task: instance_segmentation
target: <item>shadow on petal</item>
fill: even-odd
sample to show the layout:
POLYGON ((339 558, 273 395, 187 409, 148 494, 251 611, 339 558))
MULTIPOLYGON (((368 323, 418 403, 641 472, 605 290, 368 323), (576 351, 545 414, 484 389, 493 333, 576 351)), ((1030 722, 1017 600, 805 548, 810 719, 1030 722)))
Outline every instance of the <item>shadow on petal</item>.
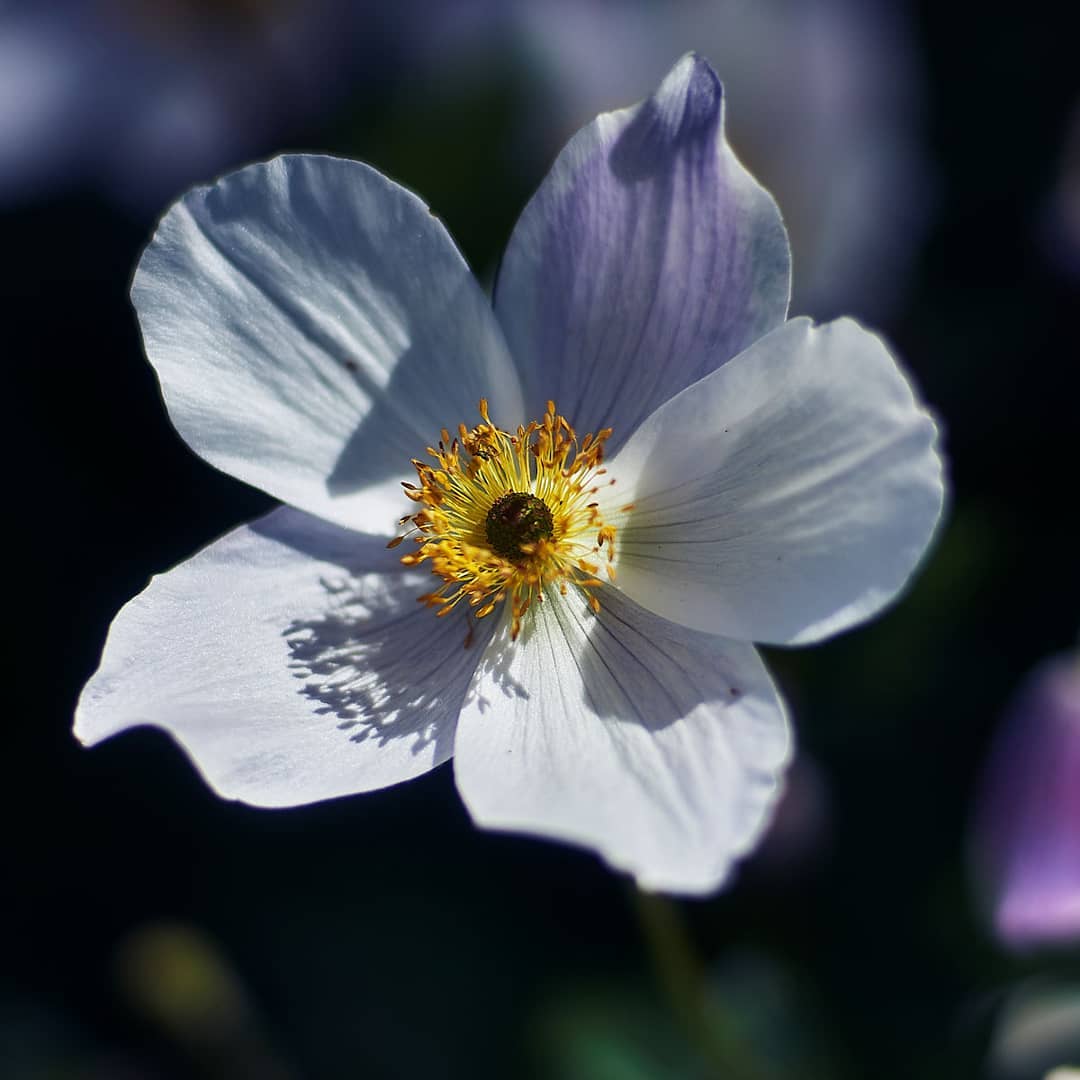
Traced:
POLYGON ((578 630, 588 647, 581 649, 579 662, 586 702, 601 717, 639 724, 656 732, 684 718, 696 707, 708 701, 711 708, 723 710, 740 702, 749 691, 771 693, 771 683, 751 648, 680 627, 640 607, 617 589, 603 589, 599 614, 580 612, 578 630), (729 656, 724 648, 738 650, 729 656), (742 664, 732 658, 737 654, 742 664))
MULTIPOLYGON (((408 339, 387 378, 384 368, 375 370, 360 357, 341 357, 342 364, 372 405, 342 449, 325 483, 332 496, 346 496, 370 485, 412 478, 411 459, 423 457, 425 448, 435 443, 444 427, 454 432, 462 421, 469 427, 479 422, 479 399, 487 398, 497 424, 512 428, 523 420, 520 391, 488 301, 463 261, 452 282, 446 282, 445 295, 431 295, 422 313, 398 312, 391 323, 401 322, 400 332, 408 339)), ((387 254, 373 248, 362 253, 363 264, 373 270, 387 254)), ((393 282, 378 288, 389 294, 393 282)))
POLYGON ((463 704, 474 704, 481 714, 485 714, 495 704, 484 692, 483 688, 490 686, 499 692, 503 698, 527 701, 533 696, 512 671, 512 663, 517 649, 526 645, 524 639, 515 642, 510 639, 510 619, 504 614, 488 620, 491 625, 486 628, 487 640, 482 657, 476 669, 476 675, 463 704))
POLYGON ((314 713, 336 719, 336 726, 356 745, 371 741, 381 747, 398 740, 408 740, 414 756, 431 749, 436 762, 451 756, 457 716, 491 630, 481 624, 479 632, 463 610, 439 619, 416 599, 430 588, 429 575, 401 567, 397 552, 387 550, 384 540, 324 526, 336 543, 335 549, 309 527, 306 532, 273 537, 300 552, 340 566, 340 573, 323 573, 318 580, 326 599, 321 611, 292 620, 280 631, 289 649, 289 667, 299 694, 315 703, 314 713))
POLYGON ((681 63, 690 65, 692 73, 684 92, 671 99, 655 95, 642 102, 632 120, 618 137, 609 154, 608 162, 615 177, 628 184, 664 173, 670 178, 675 174, 677 161, 672 158, 672 151, 694 147, 697 167, 704 168, 717 156, 716 145, 723 119, 722 102, 723 91, 718 77, 708 66, 697 61, 686 59, 681 63))

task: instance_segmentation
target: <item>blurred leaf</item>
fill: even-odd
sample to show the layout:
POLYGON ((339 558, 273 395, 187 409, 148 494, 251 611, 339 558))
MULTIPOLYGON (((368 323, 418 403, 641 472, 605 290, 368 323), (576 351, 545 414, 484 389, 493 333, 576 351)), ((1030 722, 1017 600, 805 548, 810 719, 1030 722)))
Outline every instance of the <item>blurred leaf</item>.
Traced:
POLYGON ((518 124, 521 93, 513 67, 488 66, 409 86, 379 110, 369 110, 366 101, 359 98, 330 141, 337 151, 370 163, 398 182, 418 193, 447 227, 481 281, 494 268, 517 217, 544 172, 528 177, 512 166, 520 156, 518 124))
POLYGON ((540 1067, 536 1075, 553 1080, 683 1080, 708 1076, 694 1049, 686 1041, 666 1007, 643 988, 610 986, 578 987, 552 997, 539 1010, 532 1027, 532 1040, 540 1067))
POLYGON ((164 922, 149 924, 131 933, 118 947, 115 964, 119 984, 132 1006, 172 1041, 198 1067, 199 1075, 209 1077, 258 1076, 264 1080, 283 1080, 290 1075, 263 1039, 242 983, 212 940, 191 926, 164 922))

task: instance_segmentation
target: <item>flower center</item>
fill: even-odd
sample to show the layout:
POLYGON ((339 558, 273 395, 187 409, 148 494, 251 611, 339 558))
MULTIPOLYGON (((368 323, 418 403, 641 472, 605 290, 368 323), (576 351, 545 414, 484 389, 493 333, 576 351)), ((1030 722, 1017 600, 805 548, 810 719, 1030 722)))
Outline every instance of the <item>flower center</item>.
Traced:
POLYGON ((512 562, 523 562, 528 556, 522 551, 522 544, 534 551, 537 542, 542 539, 550 539, 553 535, 554 521, 551 511, 541 499, 531 494, 520 492, 508 492, 493 504, 486 517, 486 535, 489 545, 494 553, 512 562))
POLYGON ((389 544, 396 547, 410 534, 419 547, 401 558, 405 566, 426 563, 441 584, 418 599, 444 616, 464 600, 478 619, 486 616, 507 599, 511 606, 511 637, 517 639, 526 612, 534 602, 542 602, 549 586, 556 586, 563 596, 570 585, 582 590, 594 612, 600 609, 592 590, 601 585, 600 561, 606 561, 607 577, 613 578, 615 527, 604 522, 596 495, 614 480, 602 480, 603 445, 612 433, 609 428, 581 439, 551 401, 543 418, 508 432, 491 423, 486 400, 480 402, 482 423, 470 429, 461 423, 455 438, 444 428, 437 446, 426 448, 432 462, 413 459, 419 484, 405 483, 405 494, 421 508, 400 522, 413 528, 389 544))

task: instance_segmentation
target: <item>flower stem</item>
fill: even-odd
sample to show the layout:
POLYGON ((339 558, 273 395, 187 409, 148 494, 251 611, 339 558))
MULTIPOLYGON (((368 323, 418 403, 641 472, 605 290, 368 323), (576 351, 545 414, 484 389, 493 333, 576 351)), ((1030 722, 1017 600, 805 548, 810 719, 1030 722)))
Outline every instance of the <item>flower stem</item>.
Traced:
POLYGON ((648 947, 656 976, 675 1014, 708 1068, 708 1075, 729 1080, 769 1080, 769 1073, 751 1061, 750 1051, 731 1023, 710 1001, 707 991, 704 968, 689 935, 681 912, 675 902, 664 896, 634 888, 634 900, 638 920, 648 947))

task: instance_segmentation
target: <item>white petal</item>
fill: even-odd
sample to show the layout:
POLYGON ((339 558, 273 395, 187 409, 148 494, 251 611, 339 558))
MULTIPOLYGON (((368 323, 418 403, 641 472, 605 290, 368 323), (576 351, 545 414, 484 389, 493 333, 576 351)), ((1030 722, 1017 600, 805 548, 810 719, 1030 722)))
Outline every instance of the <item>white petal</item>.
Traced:
POLYGON ((152 724, 171 732, 218 794, 262 806, 295 805, 387 786, 423 773, 450 757, 457 714, 484 643, 465 650, 466 627, 460 618, 437 619, 415 599, 430 587, 430 574, 406 571, 380 540, 352 533, 290 509, 282 509, 235 531, 151 583, 118 614, 110 630, 100 668, 83 691, 76 714, 76 735, 88 745, 135 725, 152 724))
POLYGON ((604 589, 600 616, 593 616, 576 590, 563 599, 552 591, 514 645, 501 635, 485 654, 461 716, 455 746, 455 772, 458 788, 474 819, 481 825, 554 837, 595 849, 613 866, 630 872, 644 888, 692 894, 714 891, 725 879, 734 859, 747 851, 762 833, 790 747, 784 707, 753 647, 692 631, 651 615, 613 590, 604 589))
POLYGON ((442 428, 477 422, 478 399, 486 396, 499 423, 514 425, 521 418, 520 389, 502 337, 486 299, 445 229, 417 197, 361 163, 320 156, 286 156, 240 170, 207 187, 192 190, 166 214, 139 265, 132 290, 148 356, 157 371, 171 419, 190 447, 211 463, 293 505, 354 528, 387 534, 405 511, 399 484, 412 473, 408 463, 436 439, 442 428))
POLYGON ((818 327, 803 318, 788 323, 653 413, 609 466, 621 496, 635 505, 619 535, 618 583, 633 598, 651 610, 692 627, 740 639, 792 644, 818 640, 868 618, 896 597, 926 550, 942 510, 944 487, 935 424, 914 397, 910 385, 880 339, 847 319, 818 327))

